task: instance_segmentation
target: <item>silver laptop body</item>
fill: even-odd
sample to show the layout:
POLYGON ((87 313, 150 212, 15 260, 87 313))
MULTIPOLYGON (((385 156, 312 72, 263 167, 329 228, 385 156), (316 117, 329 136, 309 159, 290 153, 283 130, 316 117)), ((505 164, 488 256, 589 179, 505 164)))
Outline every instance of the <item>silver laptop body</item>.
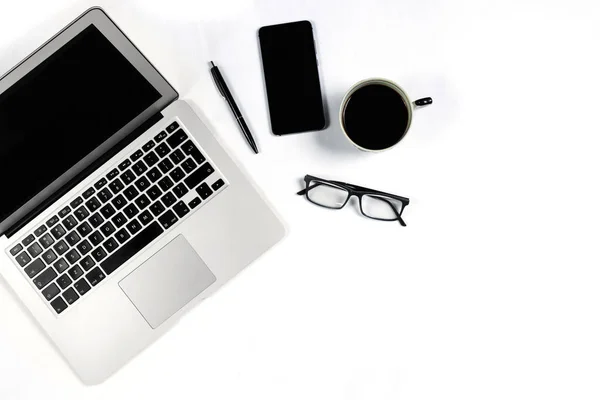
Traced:
POLYGON ((0 274, 47 334, 79 377, 88 385, 103 381, 173 326, 183 314, 214 292, 283 237, 285 228, 267 203, 186 102, 177 100, 177 93, 100 8, 89 10, 0 79, 0 156, 4 155, 3 174, 16 174, 11 185, 2 189, 4 202, 0 201, 0 274), (98 115, 85 104, 88 92, 101 93, 114 82, 85 73, 86 63, 78 59, 80 53, 91 59, 103 51, 118 60, 102 67, 113 79, 129 73, 118 88, 112 90, 120 105, 105 104, 107 118, 91 125, 81 115, 98 115), (61 73, 61 68, 77 68, 62 78, 66 88, 83 93, 82 99, 65 110, 60 104, 45 103, 55 108, 51 116, 45 110, 38 115, 36 91, 49 73, 61 73), (31 105, 22 132, 13 117, 19 104, 31 105), (41 126, 36 119, 54 119, 40 138, 43 148, 32 137, 41 126), (102 142, 83 152, 79 137, 92 142, 101 133, 102 142), (76 136, 65 142, 61 126, 76 136), (55 135, 63 151, 53 150, 55 135), (137 81, 142 89, 131 90, 130 83, 137 81), (65 158, 74 161, 60 169, 55 164, 66 164, 65 158), (134 113, 124 112, 138 104, 134 113), (113 125, 114 131, 100 131, 113 125))

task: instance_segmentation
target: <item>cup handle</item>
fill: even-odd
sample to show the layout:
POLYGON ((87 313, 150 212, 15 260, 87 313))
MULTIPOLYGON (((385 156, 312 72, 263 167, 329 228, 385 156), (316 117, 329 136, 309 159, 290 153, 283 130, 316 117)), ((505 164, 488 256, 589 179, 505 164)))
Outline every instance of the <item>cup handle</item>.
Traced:
POLYGON ((423 107, 429 105, 430 105, 434 102, 433 101, 431 97, 426 97, 417 100, 413 103, 415 107, 423 107))

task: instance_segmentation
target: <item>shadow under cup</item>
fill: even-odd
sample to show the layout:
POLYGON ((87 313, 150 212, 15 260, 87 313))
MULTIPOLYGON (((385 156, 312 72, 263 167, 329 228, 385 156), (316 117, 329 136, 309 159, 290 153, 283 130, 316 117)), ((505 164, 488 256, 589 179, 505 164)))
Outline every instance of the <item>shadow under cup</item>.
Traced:
POLYGON ((410 127, 412 119, 412 105, 407 96, 401 88, 391 82, 383 80, 368 80, 358 84, 349 91, 342 103, 340 115, 340 121, 343 131, 351 142, 361 150, 372 151, 381 151, 391 148, 402 140, 410 127))

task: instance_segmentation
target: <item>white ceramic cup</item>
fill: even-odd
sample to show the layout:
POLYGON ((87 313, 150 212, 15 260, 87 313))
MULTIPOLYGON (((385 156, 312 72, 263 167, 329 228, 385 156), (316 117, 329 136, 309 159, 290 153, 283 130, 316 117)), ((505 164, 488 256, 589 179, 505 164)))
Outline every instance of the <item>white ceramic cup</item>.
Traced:
MULTIPOLYGON (((369 78, 361 81, 352 86, 348 91, 344 97, 341 104, 339 114, 339 122, 346 138, 356 147, 362 151, 371 152, 379 152, 391 149, 397 145, 406 135, 411 127, 412 121, 413 110, 422 107, 432 104, 433 100, 429 97, 419 99, 414 102, 411 102, 406 92, 398 85, 393 81, 381 78, 369 78), (398 136, 398 140, 390 146, 385 148, 376 150, 365 148, 353 141, 346 130, 344 121, 346 108, 351 97, 357 90, 370 85, 382 85, 391 88, 402 97, 406 110, 408 113, 408 120, 405 131, 398 136)), ((377 132, 373 132, 373 134, 380 134, 377 132)))

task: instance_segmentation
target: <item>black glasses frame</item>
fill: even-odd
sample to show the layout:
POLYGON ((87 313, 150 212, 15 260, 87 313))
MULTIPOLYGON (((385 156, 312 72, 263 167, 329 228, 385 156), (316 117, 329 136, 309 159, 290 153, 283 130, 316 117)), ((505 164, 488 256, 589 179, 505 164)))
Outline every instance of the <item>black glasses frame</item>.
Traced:
POLYGON ((410 201, 408 198, 384 192, 371 189, 348 183, 320 178, 310 175, 305 175, 304 180, 306 185, 304 189, 296 194, 306 196, 307 200, 314 204, 325 208, 334 209, 342 209, 348 202, 352 196, 356 196, 359 200, 360 210, 362 215, 371 219, 383 221, 398 221, 403 226, 407 226, 402 217, 402 213, 410 201), (366 195, 384 196, 401 202, 402 206, 399 212, 394 205, 381 196, 377 198, 388 203, 396 215, 396 219, 386 219, 376 218, 365 213, 363 207, 363 203, 362 198, 366 195), (314 201, 308 196, 308 192, 320 184, 325 184, 343 189, 348 192, 348 196, 344 203, 338 207, 332 207, 321 204, 314 201))

